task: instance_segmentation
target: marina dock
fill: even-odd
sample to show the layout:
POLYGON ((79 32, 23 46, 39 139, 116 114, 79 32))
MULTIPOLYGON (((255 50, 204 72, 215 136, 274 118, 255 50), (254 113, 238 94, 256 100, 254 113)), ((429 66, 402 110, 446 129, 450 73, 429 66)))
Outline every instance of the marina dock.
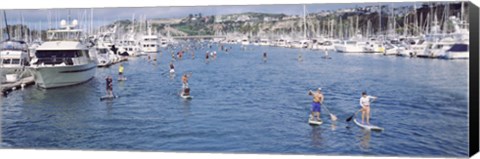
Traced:
POLYGON ((5 95, 5 92, 12 91, 10 90, 15 90, 19 88, 23 88, 29 85, 34 84, 34 77, 32 76, 28 76, 30 77, 23 78, 14 83, 9 83, 1 84, 0 89, 2 91, 0 91, 2 95, 5 95))

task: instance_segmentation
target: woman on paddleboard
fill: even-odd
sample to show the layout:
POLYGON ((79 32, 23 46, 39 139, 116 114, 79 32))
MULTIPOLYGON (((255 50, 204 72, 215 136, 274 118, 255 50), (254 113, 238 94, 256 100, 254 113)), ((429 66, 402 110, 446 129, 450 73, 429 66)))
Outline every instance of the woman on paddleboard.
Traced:
POLYGON ((367 125, 370 125, 369 121, 370 117, 370 99, 376 100, 374 99, 378 98, 374 96, 368 96, 366 92, 362 92, 362 97, 360 99, 360 106, 362 107, 361 112, 362 110, 362 124, 364 124, 365 118, 366 115, 367 125))

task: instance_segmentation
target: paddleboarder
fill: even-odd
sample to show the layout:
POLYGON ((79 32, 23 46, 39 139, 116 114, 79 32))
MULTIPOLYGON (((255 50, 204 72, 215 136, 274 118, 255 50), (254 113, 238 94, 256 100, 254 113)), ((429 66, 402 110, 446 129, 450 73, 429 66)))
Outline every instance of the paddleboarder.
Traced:
POLYGON ((119 77, 122 81, 124 79, 123 75, 124 69, 123 64, 120 64, 119 67, 119 77))
POLYGON ((173 62, 170 62, 170 67, 169 65, 170 69, 169 73, 170 71, 170 75, 171 74, 175 73, 174 69, 174 65, 173 62))
POLYGON ((264 52, 263 55, 263 61, 266 62, 267 60, 267 52, 264 52))
POLYGON ((318 88, 316 92, 314 92, 310 90, 308 94, 313 97, 313 99, 311 111, 311 115, 318 121, 320 121, 321 104, 323 103, 324 97, 321 91, 321 88, 318 88))
POLYGON ((107 96, 113 96, 113 80, 111 76, 108 76, 106 79, 106 90, 107 96))
POLYGON ((362 107, 361 112, 362 110, 362 124, 364 124, 365 119, 365 115, 366 117, 367 125, 370 125, 369 121, 370 117, 370 100, 373 99, 372 102, 378 98, 374 96, 368 96, 366 92, 362 92, 362 95, 359 101, 360 101, 360 106, 362 107))

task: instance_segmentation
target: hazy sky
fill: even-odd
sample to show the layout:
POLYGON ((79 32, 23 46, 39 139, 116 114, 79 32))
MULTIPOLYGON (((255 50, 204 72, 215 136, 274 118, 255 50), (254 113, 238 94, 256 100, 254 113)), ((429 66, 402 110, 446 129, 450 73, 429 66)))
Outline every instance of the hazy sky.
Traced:
MULTIPOLYGON (((188 16, 190 14, 202 13, 203 16, 210 15, 251 12, 274 13, 283 13, 289 15, 303 15, 303 5, 299 4, 287 4, 285 5, 251 5, 229 6, 208 6, 186 7, 164 7, 120 8, 94 8, 93 11, 94 21, 95 25, 101 25, 109 23, 114 20, 125 19, 131 19, 134 14, 137 18, 140 16, 145 16, 148 18, 179 18, 188 16)), ((24 18, 24 23, 30 26, 38 26, 47 27, 49 22, 48 18, 50 13, 53 26, 58 24, 53 22, 56 20, 66 19, 70 12, 71 19, 79 19, 81 23, 85 16, 90 17, 90 9, 31 9, 29 10, 6 10, 8 20, 10 24, 17 24, 21 22, 21 14, 24 18)), ((324 10, 334 10, 344 8, 352 8, 358 6, 360 7, 365 6, 377 5, 380 3, 346 3, 344 4, 307 4, 307 13, 312 13, 324 10)), ((411 2, 394 2, 394 7, 410 5, 414 4, 411 2)), ((391 3, 381 3, 390 5, 391 3)))

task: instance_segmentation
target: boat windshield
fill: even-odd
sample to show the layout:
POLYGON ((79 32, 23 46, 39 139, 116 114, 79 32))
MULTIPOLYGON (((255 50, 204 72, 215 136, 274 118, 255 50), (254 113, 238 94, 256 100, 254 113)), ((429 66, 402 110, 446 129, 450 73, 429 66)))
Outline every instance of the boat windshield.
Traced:
POLYGON ((355 41, 347 41, 346 44, 353 45, 357 44, 357 42, 355 41))
POLYGON ((83 50, 39 50, 37 51, 36 51, 35 55, 38 60, 37 64, 43 63, 44 64, 59 64, 64 63, 67 65, 73 65, 73 62, 72 58, 76 58, 81 57, 85 55, 88 59, 88 54, 83 50))
POLYGON ((107 54, 108 53, 108 49, 99 49, 98 52, 100 54, 107 54))

